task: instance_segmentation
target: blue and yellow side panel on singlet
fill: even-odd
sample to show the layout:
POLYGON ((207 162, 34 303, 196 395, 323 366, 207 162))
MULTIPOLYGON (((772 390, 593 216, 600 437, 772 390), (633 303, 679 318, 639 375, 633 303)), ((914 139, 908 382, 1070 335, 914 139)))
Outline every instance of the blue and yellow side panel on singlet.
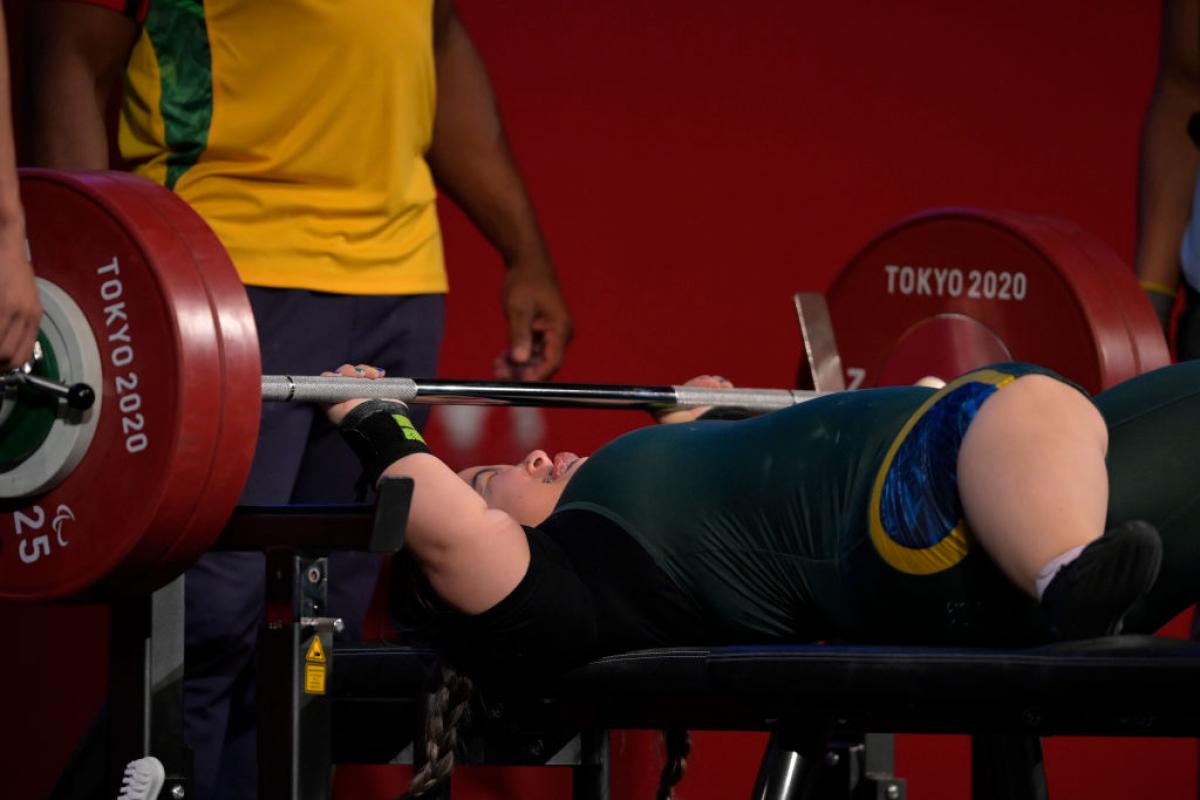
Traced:
POLYGON ((890 567, 910 575, 928 575, 948 570, 964 560, 973 543, 966 524, 958 491, 957 462, 963 438, 976 413, 988 397, 1020 376, 1041 370, 1015 364, 979 370, 959 377, 929 397, 907 421, 888 450, 872 487, 869 515, 870 538, 877 552, 890 567))

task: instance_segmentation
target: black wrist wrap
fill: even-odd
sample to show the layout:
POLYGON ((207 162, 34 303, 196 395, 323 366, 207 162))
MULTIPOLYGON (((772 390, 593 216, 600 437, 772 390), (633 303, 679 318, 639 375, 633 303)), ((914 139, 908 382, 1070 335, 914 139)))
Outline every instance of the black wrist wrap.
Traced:
POLYGON ((395 461, 411 454, 431 452, 424 440, 408 418, 408 406, 399 401, 382 399, 372 399, 359 404, 346 415, 337 427, 341 435, 355 453, 363 467, 362 485, 372 490, 385 469, 395 461))

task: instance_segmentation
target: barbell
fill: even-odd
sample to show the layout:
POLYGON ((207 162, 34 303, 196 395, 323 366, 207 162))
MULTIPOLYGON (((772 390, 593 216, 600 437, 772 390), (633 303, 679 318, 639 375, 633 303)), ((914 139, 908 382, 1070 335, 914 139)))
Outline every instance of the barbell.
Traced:
POLYGON ((713 406, 742 408, 755 413, 767 413, 826 394, 816 391, 754 388, 715 388, 683 385, 651 386, 598 384, 537 383, 399 378, 381 378, 367 382, 354 378, 314 376, 264 376, 261 387, 262 401, 329 403, 359 397, 377 397, 398 399, 407 403, 445 405, 451 404, 634 409, 652 411, 713 406))
MULTIPOLYGON (((238 500, 252 459, 262 401, 330 402, 362 396, 387 396, 417 403, 460 403, 657 409, 718 405, 766 412, 821 395, 802 390, 572 384, 534 384, 401 378, 376 380, 262 375, 252 310, 232 262, 208 226, 176 194, 130 174, 27 171, 20 177, 30 250, 45 311, 32 380, 6 381, 0 407, 0 598, 34 600, 148 589, 179 573, 212 545, 238 500), (60 398, 81 384, 93 390, 93 407, 60 398), (28 388, 33 384, 58 394, 51 399, 28 388)), ((827 297, 849 383, 866 386, 914 380, 927 374, 949 377, 992 360, 1013 359, 1042 363, 1096 390, 1169 361, 1165 340, 1132 275, 1110 252, 1077 229, 1043 218, 954 210, 911 217, 874 240, 840 273, 827 297)))
MULTIPOLYGON (((382 398, 400 400, 408 404, 528 406, 564 408, 601 408, 642 410, 651 412, 710 407, 744 410, 753 414, 767 413, 832 393, 810 390, 682 385, 637 385, 448 380, 413 378, 380 378, 365 382, 361 379, 333 376, 264 375, 260 386, 262 402, 334 403, 357 398, 382 398)), ((9 399, 0 394, 0 419, 15 409, 25 410, 62 401, 64 416, 88 410, 94 402, 95 391, 85 383, 69 384, 37 374, 45 359, 39 356, 22 369, 0 377, 0 387, 19 390, 9 399)), ((12 491, 13 476, 6 476, 11 485, 0 486, 0 498, 36 493, 37 489, 12 491)))

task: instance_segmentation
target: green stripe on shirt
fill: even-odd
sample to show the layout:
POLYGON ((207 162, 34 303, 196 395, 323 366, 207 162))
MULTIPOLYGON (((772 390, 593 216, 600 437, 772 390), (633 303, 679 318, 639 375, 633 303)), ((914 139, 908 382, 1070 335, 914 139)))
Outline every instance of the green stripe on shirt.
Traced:
POLYGON ((206 147, 212 118, 212 62, 203 2, 199 0, 154 0, 146 21, 146 30, 154 49, 161 78, 160 112, 163 118, 166 144, 168 148, 166 186, 172 189, 186 171, 199 160, 206 147))

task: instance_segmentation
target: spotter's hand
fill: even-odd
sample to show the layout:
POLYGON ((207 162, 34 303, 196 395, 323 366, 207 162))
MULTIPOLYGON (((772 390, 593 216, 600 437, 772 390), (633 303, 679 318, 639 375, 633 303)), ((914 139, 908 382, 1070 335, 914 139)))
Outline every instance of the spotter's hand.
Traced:
POLYGON ((20 367, 31 358, 37 336, 42 310, 32 268, 25 257, 24 234, 9 234, 0 229, 0 372, 6 372, 20 367))
POLYGON ((572 318, 557 283, 553 266, 548 260, 536 260, 511 265, 505 280, 502 297, 509 330, 509 347, 493 363, 496 377, 503 380, 538 381, 549 380, 560 366, 573 331, 572 318))

